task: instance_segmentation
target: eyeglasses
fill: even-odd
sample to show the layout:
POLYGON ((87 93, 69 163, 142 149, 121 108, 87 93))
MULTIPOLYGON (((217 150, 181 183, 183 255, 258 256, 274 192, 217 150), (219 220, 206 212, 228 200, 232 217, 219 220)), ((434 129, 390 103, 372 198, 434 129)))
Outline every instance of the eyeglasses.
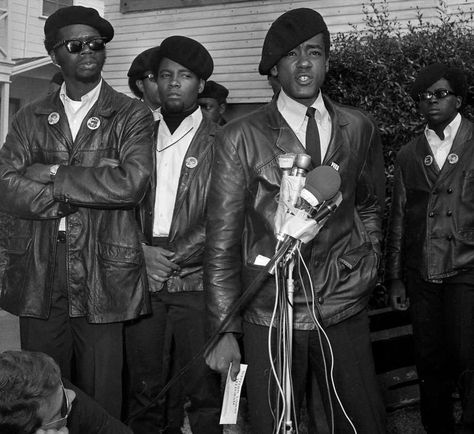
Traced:
POLYGON ((58 430, 66 426, 68 418, 70 414, 72 408, 72 404, 69 400, 68 394, 67 394, 63 384, 61 381, 61 385, 63 393, 63 398, 61 410, 61 418, 57 419, 46 424, 41 427, 44 430, 50 429, 54 429, 58 430))
POLYGON ((68 52, 73 54, 82 52, 82 51, 86 45, 93 51, 100 51, 105 49, 106 43, 105 39, 100 37, 95 37, 87 40, 73 39, 60 41, 53 46, 53 51, 63 45, 65 46, 68 52))
POLYGON ((150 73, 142 77, 142 80, 144 80, 148 78, 151 82, 156 82, 157 80, 154 74, 152 73, 150 73))
POLYGON ((431 101, 435 96, 436 98, 437 99, 441 99, 445 98, 450 95, 456 95, 455 93, 446 89, 437 89, 433 91, 430 91, 420 92, 418 96, 419 96, 420 101, 431 101))

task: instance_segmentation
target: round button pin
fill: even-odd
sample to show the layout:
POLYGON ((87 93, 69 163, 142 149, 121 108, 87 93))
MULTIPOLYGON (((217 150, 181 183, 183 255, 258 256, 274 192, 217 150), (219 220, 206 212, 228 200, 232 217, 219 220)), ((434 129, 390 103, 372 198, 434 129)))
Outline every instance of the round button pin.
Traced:
POLYGON ((193 157, 188 157, 185 162, 186 167, 191 168, 191 169, 196 167, 198 165, 198 161, 197 158, 193 157))
POLYGON ((449 154, 447 158, 450 165, 451 164, 456 164, 459 160, 459 158, 457 154, 452 153, 450 154, 449 154))
POLYGON ((48 119, 48 123, 51 125, 53 125, 59 122, 60 117, 59 113, 55 112, 53 112, 49 114, 48 119))
POLYGON ((424 159, 424 163, 427 167, 428 166, 432 165, 433 161, 433 157, 431 155, 427 155, 424 159))
POLYGON ((100 119, 96 117, 92 117, 88 119, 87 124, 88 128, 92 130, 93 130, 97 129, 100 125, 100 119))

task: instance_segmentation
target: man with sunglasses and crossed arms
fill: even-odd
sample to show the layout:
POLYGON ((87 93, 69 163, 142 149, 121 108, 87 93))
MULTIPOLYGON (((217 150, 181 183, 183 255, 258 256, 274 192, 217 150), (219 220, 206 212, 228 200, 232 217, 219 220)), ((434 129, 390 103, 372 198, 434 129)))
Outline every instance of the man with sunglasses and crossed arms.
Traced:
POLYGON ((456 385, 460 393, 463 410, 462 433, 474 433, 474 207, 474 125, 459 113, 465 103, 467 88, 465 76, 461 70, 437 63, 422 69, 413 85, 411 93, 427 123, 423 133, 402 148, 397 155, 391 214, 387 243, 386 269, 391 305, 396 311, 409 309, 413 327, 416 363, 420 384, 422 422, 428 434, 454 432, 452 393, 456 385))
POLYGON ((125 434, 132 434, 131 430, 118 420, 112 417, 92 399, 85 394, 66 379, 62 379, 60 369, 54 360, 44 353, 23 351, 6 351, 0 354, 0 433, 5 434, 125 434))
POLYGON ((105 59, 105 45, 115 35, 112 26, 93 9, 75 6, 60 9, 50 16, 45 23, 45 46, 54 63, 60 67, 65 81, 60 90, 24 107, 15 117, 5 143, 0 152, 0 210, 16 217, 12 232, 0 246, 0 253, 6 265, 0 297, 0 307, 20 317, 21 349, 45 352, 56 360, 63 374, 96 400, 113 416, 120 417, 121 404, 123 352, 122 341, 123 322, 135 318, 149 310, 148 289, 144 258, 133 210, 145 193, 152 167, 152 142, 153 116, 143 104, 113 90, 100 76, 105 59))

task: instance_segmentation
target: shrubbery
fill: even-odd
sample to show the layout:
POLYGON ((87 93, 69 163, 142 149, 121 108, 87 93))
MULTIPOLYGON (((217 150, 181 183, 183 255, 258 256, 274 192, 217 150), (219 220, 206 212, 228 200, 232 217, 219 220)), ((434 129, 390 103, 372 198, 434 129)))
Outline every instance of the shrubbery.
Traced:
POLYGON ((374 117, 381 131, 385 158, 388 191, 391 185, 394 157, 399 148, 422 131, 424 124, 422 118, 418 114, 416 105, 409 95, 410 87, 420 69, 434 62, 441 62, 462 68, 466 72, 470 90, 464 113, 467 117, 474 118, 473 96, 474 92, 474 39, 472 31, 473 14, 461 11, 455 16, 449 15, 445 1, 441 0, 437 9, 438 19, 434 22, 426 22, 419 10, 411 23, 404 29, 396 18, 391 17, 387 1, 378 4, 373 0, 363 7, 365 18, 365 27, 349 33, 333 35, 330 62, 330 70, 323 90, 336 101, 363 109, 374 117))
MULTIPOLYGON (((424 123, 417 111, 417 106, 409 94, 411 86, 420 69, 434 62, 440 62, 461 68, 465 71, 470 88, 463 114, 472 120, 474 116, 474 39, 472 31, 473 13, 460 11, 454 16, 449 14, 445 0, 440 0, 437 9, 437 20, 429 22, 425 21, 420 11, 415 14, 414 19, 408 26, 403 27, 397 19, 391 16, 387 1, 377 2, 370 0, 369 4, 363 6, 365 26, 362 30, 355 27, 353 32, 333 35, 330 62, 330 70, 324 86, 324 92, 336 101, 363 109, 374 117, 381 131, 384 153, 387 191, 385 223, 390 209, 390 196, 393 178, 394 159, 398 150, 424 129, 424 123)), ((370 304, 375 307, 383 305, 385 301, 385 290, 382 286, 377 288, 370 304)))

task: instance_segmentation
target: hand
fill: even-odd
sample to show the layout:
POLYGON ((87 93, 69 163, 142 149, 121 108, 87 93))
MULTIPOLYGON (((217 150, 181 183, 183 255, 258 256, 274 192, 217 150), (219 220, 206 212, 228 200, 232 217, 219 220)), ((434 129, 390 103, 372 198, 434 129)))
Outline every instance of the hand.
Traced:
POLYGON ((41 429, 41 428, 35 431, 35 434, 69 434, 69 431, 67 427, 64 427, 60 429, 46 429, 48 430, 41 429))
POLYGON ((104 157, 105 158, 101 158, 97 167, 110 167, 114 168, 119 166, 120 165, 120 161, 117 159, 108 158, 104 157))
POLYGON ((27 168, 24 176, 32 180, 43 184, 47 184, 52 182, 51 178, 50 173, 51 164, 46 165, 46 164, 35 163, 27 168))
POLYGON ((152 281, 156 282, 162 286, 165 281, 170 277, 173 272, 180 270, 180 267, 168 258, 173 258, 174 252, 165 249, 160 247, 143 245, 143 248, 148 276, 152 281))
POLYGON ((232 366, 230 374, 232 380, 235 381, 240 370, 241 352, 237 340, 233 333, 224 333, 216 345, 208 354, 205 359, 207 364, 211 369, 219 372, 222 374, 227 375, 230 363, 232 363, 232 366))
POLYGON ((388 285, 390 306, 391 306, 393 310, 402 311, 406 311, 409 306, 409 299, 406 295, 406 289, 404 284, 400 279, 396 279, 391 281, 388 285))

